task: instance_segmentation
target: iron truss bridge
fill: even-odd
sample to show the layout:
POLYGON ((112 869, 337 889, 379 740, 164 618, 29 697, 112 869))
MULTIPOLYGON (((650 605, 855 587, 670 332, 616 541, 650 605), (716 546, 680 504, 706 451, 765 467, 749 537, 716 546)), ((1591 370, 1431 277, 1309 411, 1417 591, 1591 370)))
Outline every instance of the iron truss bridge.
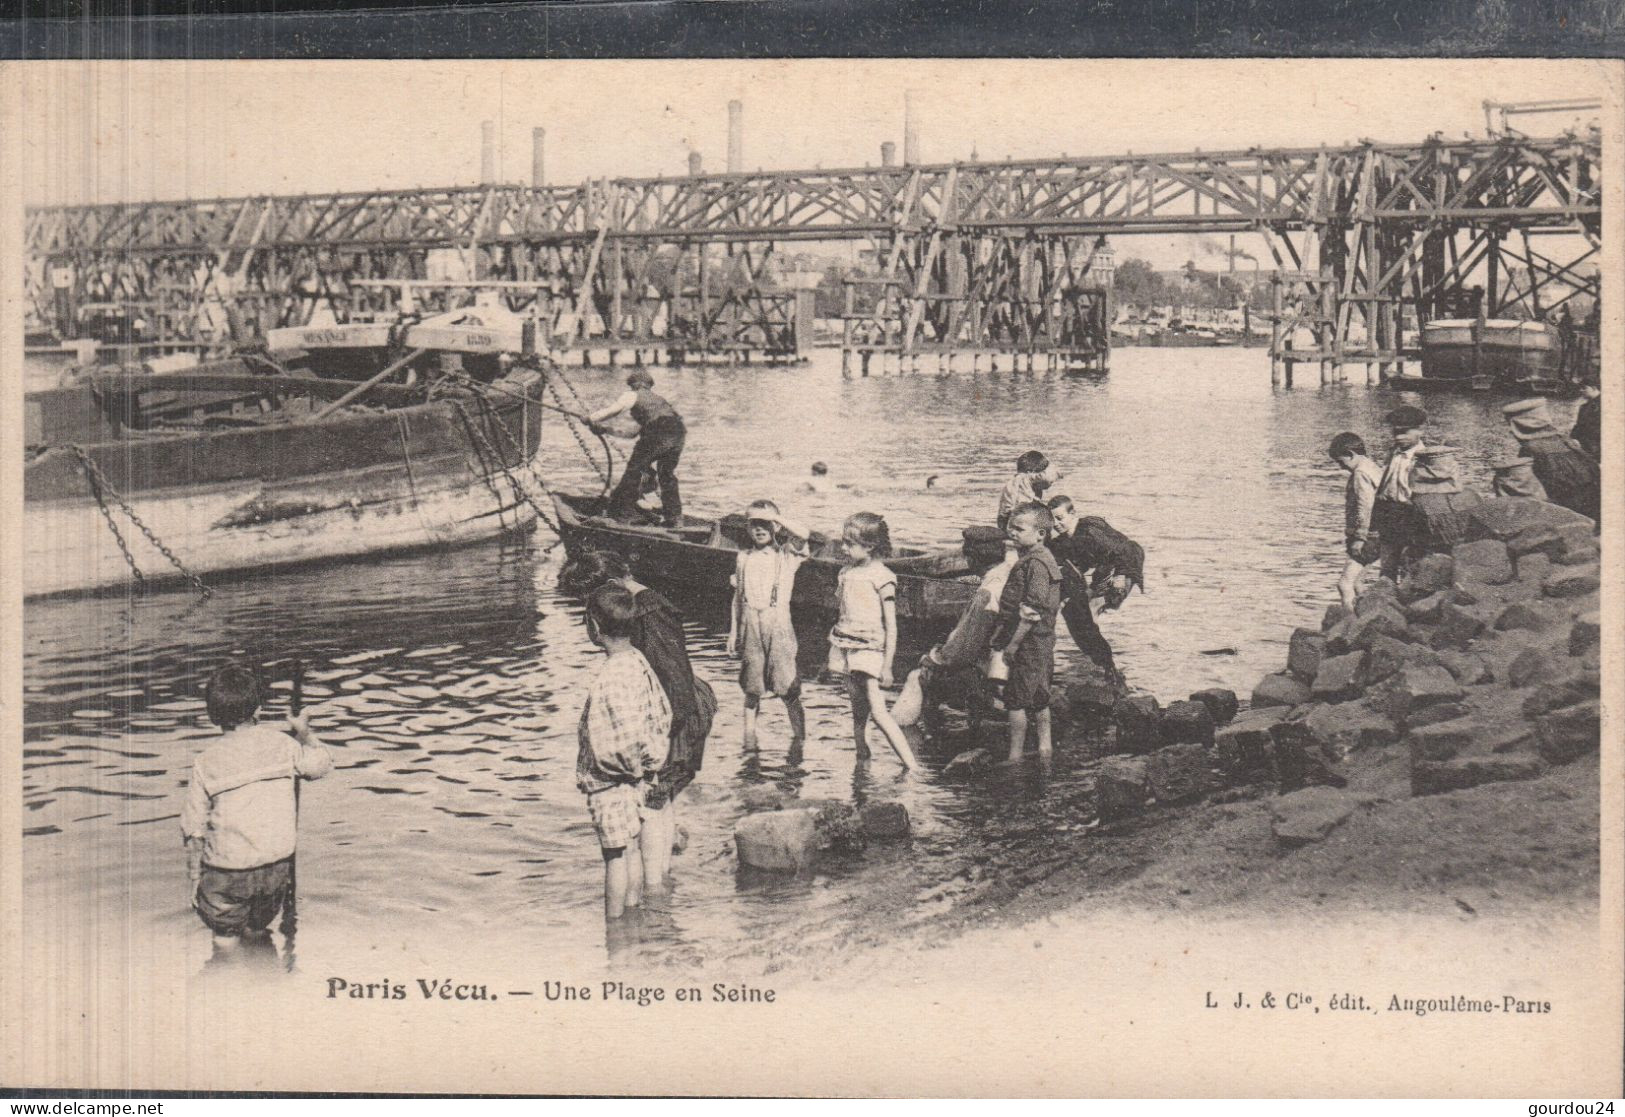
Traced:
POLYGON ((1340 146, 589 181, 572 187, 508 185, 29 209, 26 221, 29 326, 68 337, 84 307, 121 307, 168 341, 208 347, 226 343, 224 321, 258 330, 306 323, 321 309, 338 319, 455 304, 479 284, 547 322, 560 347, 643 348, 782 347, 793 325, 774 252, 798 241, 865 240, 874 247, 874 272, 849 287, 843 341, 849 351, 1049 353, 1086 361, 1103 357, 1111 309, 1102 238, 1136 234, 1255 232, 1265 234, 1282 285, 1276 347, 1297 329, 1312 333, 1314 346, 1293 351, 1297 360, 1391 362, 1408 348, 1402 334, 1473 299, 1486 314, 1546 312, 1579 294, 1596 297, 1601 227, 1600 134, 1340 146))

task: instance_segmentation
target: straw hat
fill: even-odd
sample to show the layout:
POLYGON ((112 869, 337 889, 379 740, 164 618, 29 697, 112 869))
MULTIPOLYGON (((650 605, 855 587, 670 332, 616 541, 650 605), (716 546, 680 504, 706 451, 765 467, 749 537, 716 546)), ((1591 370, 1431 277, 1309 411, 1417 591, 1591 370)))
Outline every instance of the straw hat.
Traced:
POLYGON ((1460 453, 1459 448, 1444 446, 1425 446, 1417 451, 1410 479, 1413 492, 1455 493, 1460 491, 1456 475, 1456 455, 1460 453))

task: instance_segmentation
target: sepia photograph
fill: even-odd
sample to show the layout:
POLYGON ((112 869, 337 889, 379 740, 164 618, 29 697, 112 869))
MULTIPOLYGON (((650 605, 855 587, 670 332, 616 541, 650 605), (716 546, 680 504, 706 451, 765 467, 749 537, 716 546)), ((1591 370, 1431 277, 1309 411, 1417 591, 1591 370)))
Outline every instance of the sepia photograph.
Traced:
POLYGON ((831 1096, 1617 1096, 1621 1070, 1621 225, 1625 65, 1616 60, 754 60, 700 61, 176 61, 11 63, 4 168, 6 539, 5 858, 11 880, 4 1080, 34 1088, 304 1092, 831 1096))

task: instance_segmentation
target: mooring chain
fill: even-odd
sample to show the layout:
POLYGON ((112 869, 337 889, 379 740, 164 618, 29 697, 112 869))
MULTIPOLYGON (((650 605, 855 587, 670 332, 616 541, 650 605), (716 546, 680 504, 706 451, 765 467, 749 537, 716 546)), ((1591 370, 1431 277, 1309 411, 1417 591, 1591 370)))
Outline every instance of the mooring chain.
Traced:
POLYGON ((567 420, 566 425, 586 457, 600 476, 606 494, 611 486, 611 474, 608 469, 599 467, 586 442, 571 420, 580 421, 575 414, 568 409, 562 396, 555 385, 552 377, 544 376, 544 383, 557 401, 560 411, 566 415, 567 420))
POLYGON ((75 454, 84 468, 101 511, 139 586, 145 587, 145 580, 107 506, 104 493, 111 496, 131 522, 160 554, 205 598, 212 597, 212 590, 175 555, 142 520, 130 505, 109 482, 91 456, 78 444, 70 444, 68 448, 75 454))
MULTIPOLYGON (((554 543, 544 549, 544 553, 552 550, 563 536, 558 526, 520 481, 480 427, 469 413, 461 400, 449 400, 474 436, 483 462, 487 454, 496 461, 516 495, 522 499, 533 508, 542 522, 552 530, 557 538, 554 543)), ((486 474, 489 486, 489 467, 486 474)))

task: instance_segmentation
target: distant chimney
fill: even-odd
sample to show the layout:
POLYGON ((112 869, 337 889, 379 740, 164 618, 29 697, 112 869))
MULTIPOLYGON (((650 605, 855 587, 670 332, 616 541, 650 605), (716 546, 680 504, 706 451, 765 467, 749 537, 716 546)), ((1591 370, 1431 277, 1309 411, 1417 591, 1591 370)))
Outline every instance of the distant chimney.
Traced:
POLYGON ((886 141, 881 144, 881 161, 883 167, 891 167, 895 165, 896 153, 896 144, 892 141, 886 141))
POLYGON ((916 92, 908 89, 905 93, 904 165, 913 166, 919 163, 918 123, 915 110, 916 92))
POLYGON ((726 167, 729 174, 741 173, 742 169, 743 125, 742 120, 743 106, 741 101, 736 99, 728 101, 728 142, 726 167))
POLYGON ((1232 232, 1229 237, 1228 266, 1227 273, 1233 276, 1235 269, 1235 261, 1236 255, 1235 236, 1232 232))
POLYGON ((486 120, 481 123, 481 184, 492 184, 496 178, 495 128, 494 121, 486 120))
POLYGON ((690 176, 699 176, 703 174, 701 153, 697 151, 690 151, 688 158, 688 167, 690 176))
POLYGON ((545 144, 545 128, 541 127, 533 127, 532 180, 534 187, 541 187, 546 185, 544 156, 545 144))

